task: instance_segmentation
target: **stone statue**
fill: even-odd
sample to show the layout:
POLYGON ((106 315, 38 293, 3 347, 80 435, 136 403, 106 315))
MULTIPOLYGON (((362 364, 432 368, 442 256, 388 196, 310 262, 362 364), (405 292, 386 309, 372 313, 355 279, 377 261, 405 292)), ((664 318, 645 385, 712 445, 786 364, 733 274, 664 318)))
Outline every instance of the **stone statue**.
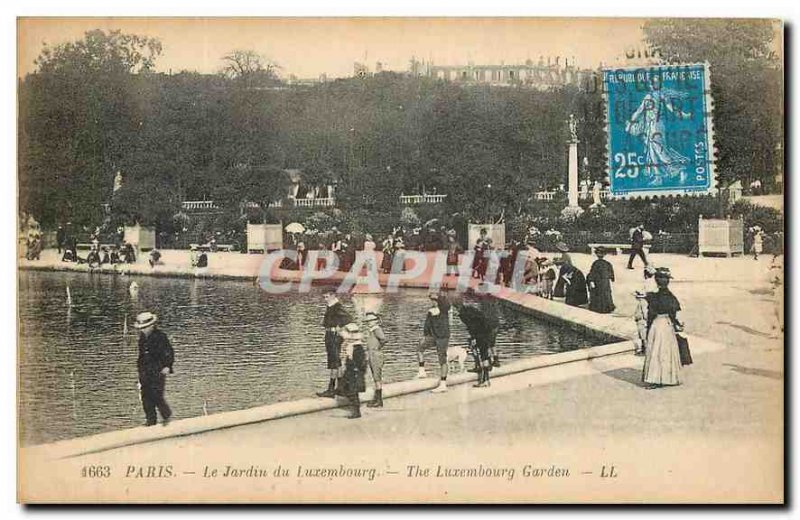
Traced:
POLYGON ((582 199, 587 199, 589 196, 589 181, 584 179, 580 184, 580 189, 579 198, 582 199))
POLYGON ((578 142, 577 131, 577 122, 573 114, 570 114, 569 119, 569 124, 570 136, 571 142, 578 142))
POLYGON ((594 207, 598 206, 602 206, 601 193, 601 189, 602 185, 599 181, 595 181, 593 187, 592 194, 593 202, 592 206, 594 207))

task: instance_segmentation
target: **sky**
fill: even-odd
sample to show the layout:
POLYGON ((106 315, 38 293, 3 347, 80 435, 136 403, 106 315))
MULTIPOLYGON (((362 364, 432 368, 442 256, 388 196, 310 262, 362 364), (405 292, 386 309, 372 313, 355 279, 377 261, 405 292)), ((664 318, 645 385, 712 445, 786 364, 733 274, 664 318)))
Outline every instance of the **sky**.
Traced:
POLYGON ((641 19, 489 18, 20 18, 18 22, 18 73, 20 77, 35 70, 34 61, 45 43, 52 45, 81 39, 86 31, 97 28, 105 30, 119 29, 125 32, 160 38, 164 49, 156 64, 157 70, 162 72, 187 70, 208 73, 218 72, 222 65, 220 58, 233 49, 253 50, 279 64, 283 77, 316 78, 323 73, 332 78, 352 76, 354 61, 364 62, 372 69, 378 60, 389 70, 407 70, 411 56, 440 65, 522 63, 529 58, 537 62, 539 56, 569 58, 575 57, 579 66, 593 69, 599 65, 620 63, 627 47, 641 48, 641 19))

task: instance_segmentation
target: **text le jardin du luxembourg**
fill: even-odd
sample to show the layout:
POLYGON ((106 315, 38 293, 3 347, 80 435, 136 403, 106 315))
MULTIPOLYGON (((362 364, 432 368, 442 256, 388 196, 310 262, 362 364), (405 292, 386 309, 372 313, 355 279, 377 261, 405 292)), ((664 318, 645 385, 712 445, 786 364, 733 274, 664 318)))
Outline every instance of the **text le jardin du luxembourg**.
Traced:
POLYGON ((593 475, 602 478, 615 478, 620 474, 614 465, 604 465, 591 471, 575 471, 563 465, 526 463, 515 466, 494 466, 481 464, 461 466, 437 464, 429 465, 410 464, 397 469, 380 469, 376 467, 335 464, 323 466, 288 465, 264 466, 253 464, 243 466, 228 464, 216 466, 205 465, 201 472, 189 471, 182 471, 171 465, 147 466, 127 465, 124 478, 147 479, 184 476, 188 475, 208 479, 317 479, 328 480, 353 479, 372 481, 378 478, 437 479, 447 478, 464 479, 491 479, 513 481, 520 478, 527 479, 560 479, 572 477, 593 475))

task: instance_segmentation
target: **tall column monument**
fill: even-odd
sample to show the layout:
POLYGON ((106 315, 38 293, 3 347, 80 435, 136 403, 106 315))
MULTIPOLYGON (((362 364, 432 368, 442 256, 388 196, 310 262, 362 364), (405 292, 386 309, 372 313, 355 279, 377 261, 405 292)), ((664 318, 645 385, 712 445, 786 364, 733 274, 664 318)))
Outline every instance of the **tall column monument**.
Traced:
POLYGON ((578 153, 577 146, 579 142, 577 136, 577 123, 573 114, 569 115, 569 123, 570 137, 568 142, 569 146, 568 165, 568 207, 578 207, 578 153))

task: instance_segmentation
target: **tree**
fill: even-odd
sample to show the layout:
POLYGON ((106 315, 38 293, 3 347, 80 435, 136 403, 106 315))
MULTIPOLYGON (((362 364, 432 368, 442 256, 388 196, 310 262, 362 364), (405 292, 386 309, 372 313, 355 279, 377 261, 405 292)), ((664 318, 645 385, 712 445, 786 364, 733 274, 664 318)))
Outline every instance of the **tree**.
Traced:
POLYGON ((666 61, 688 63, 709 61, 711 69, 711 87, 715 105, 714 109, 715 143, 719 151, 717 166, 718 177, 723 185, 740 179, 746 186, 754 178, 761 179, 765 185, 771 184, 782 158, 776 150, 783 140, 783 75, 781 58, 775 49, 779 47, 775 40, 780 33, 772 20, 713 19, 699 20, 649 20, 643 27, 646 41, 659 50, 666 61))
POLYGON ((119 30, 112 30, 107 33, 99 29, 86 32, 83 40, 61 44, 53 47, 46 44, 35 62, 38 73, 65 73, 88 74, 99 72, 104 74, 113 73, 138 73, 152 70, 156 59, 163 49, 159 39, 123 33, 119 30))
POLYGON ((171 227, 183 200, 212 200, 228 212, 229 222, 238 219, 245 207, 265 218, 269 204, 285 197, 289 188, 284 170, 300 169, 304 186, 336 185, 337 205, 365 229, 397 221, 401 212, 399 194, 434 193, 448 195, 445 204, 417 208, 424 219, 454 215, 487 222, 529 211, 532 196, 538 189, 563 183, 566 175, 566 122, 570 112, 582 119, 580 139, 591 161, 603 160, 602 114, 596 101, 573 87, 545 91, 469 86, 387 72, 364 78, 349 78, 313 85, 277 85, 276 67, 252 51, 234 51, 224 57, 227 73, 210 75, 185 72, 167 75, 150 72, 157 46, 148 39, 99 33, 86 37, 94 43, 80 42, 44 53, 42 70, 25 78, 20 87, 20 205, 49 224, 63 217, 91 225, 101 218, 101 203, 110 202, 119 219, 171 227), (112 192, 115 173, 123 172, 123 190, 112 192))
POLYGON ((249 87, 259 86, 263 86, 279 82, 278 71, 281 67, 277 63, 270 60, 252 50, 233 50, 221 58, 224 63, 222 70, 223 74, 232 79, 238 80, 244 83, 249 87))
POLYGON ((137 85, 133 78, 149 71, 161 50, 159 40, 113 31, 88 31, 82 40, 44 48, 36 61, 37 71, 28 75, 20 85, 19 154, 20 208, 39 216, 45 226, 67 218, 81 224, 97 224, 102 217, 101 204, 110 201, 115 173, 121 170, 130 154, 132 138, 141 122, 141 114, 137 102, 137 85))
POLYGON ((289 180, 287 175, 284 171, 274 167, 268 167, 252 168, 240 163, 220 176, 220 181, 215 193, 215 199, 229 214, 247 212, 254 210, 260 214, 262 221, 266 222, 269 212, 269 207, 271 203, 285 200, 289 186, 289 180))

